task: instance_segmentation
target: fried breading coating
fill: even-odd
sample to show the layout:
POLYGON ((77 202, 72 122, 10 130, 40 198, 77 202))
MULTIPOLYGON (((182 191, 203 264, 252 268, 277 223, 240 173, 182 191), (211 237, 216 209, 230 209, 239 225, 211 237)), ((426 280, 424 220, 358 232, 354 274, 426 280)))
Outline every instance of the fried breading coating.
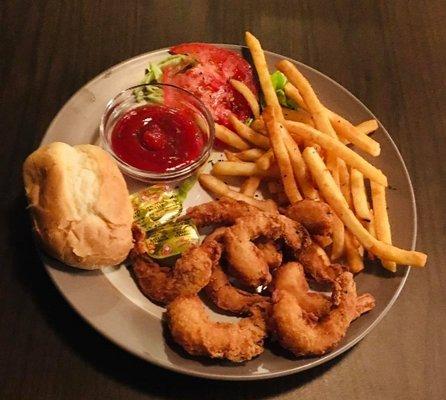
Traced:
POLYGON ((314 317, 319 318, 327 314, 330 310, 331 306, 331 302, 329 297, 323 294, 314 292, 310 292, 310 288, 306 279, 303 266, 297 262, 289 262, 279 267, 274 273, 273 286, 274 290, 287 291, 295 296, 301 308, 308 313, 314 315, 314 317))
POLYGON ((222 198, 217 201, 213 201, 189 208, 186 215, 193 220, 197 227, 202 227, 215 224, 228 225, 233 224, 237 218, 245 216, 258 214, 263 212, 258 209, 242 201, 238 201, 228 198, 222 198))
MULTIPOLYGON (((236 287, 230 282, 229 278, 223 269, 218 259, 213 265, 211 278, 208 284, 205 288, 205 292, 214 304, 223 310, 239 315, 247 313, 254 304, 261 303, 269 303, 271 298, 243 290, 236 287)), ((227 228, 219 228, 205 238, 204 243, 211 241, 217 241, 220 246, 224 246, 220 242, 227 228)))
POLYGON ((251 310, 251 316, 242 319, 236 323, 215 322, 210 319, 201 300, 197 295, 177 297, 167 308, 167 320, 173 339, 191 355, 204 356, 215 358, 227 359, 234 362, 241 362, 249 360, 263 352, 263 341, 266 336, 266 322, 261 307, 254 306, 251 310))
POLYGON ((220 257, 221 249, 215 242, 210 242, 199 246, 193 247, 184 252, 181 257, 176 262, 173 268, 163 267, 158 264, 143 254, 137 254, 133 256, 133 273, 142 292, 153 301, 165 304, 179 296, 196 294, 209 283, 214 262, 220 257))
POLYGON ((230 271, 232 275, 248 286, 254 288, 262 285, 266 285, 271 281, 271 277, 268 264, 262 256, 262 252, 256 247, 253 241, 259 237, 263 237, 274 240, 280 237, 283 230, 279 218, 270 214, 260 213, 254 216, 247 216, 237 219, 235 224, 227 229, 224 236, 226 253, 230 271))
POLYGON ((288 217, 300 223, 308 230, 311 235, 328 236, 332 233, 334 221, 334 215, 329 205, 324 202, 306 199, 305 199, 291 205, 284 210, 284 214, 288 217))
POLYGON ((332 302, 332 307, 329 313, 316 321, 303 309, 295 295, 285 290, 276 290, 273 294, 273 301, 271 319, 280 344, 297 356, 308 355, 322 355, 337 345, 344 336, 350 324, 357 317, 357 298, 356 289, 352 273, 345 272, 337 277, 333 285, 332 302))

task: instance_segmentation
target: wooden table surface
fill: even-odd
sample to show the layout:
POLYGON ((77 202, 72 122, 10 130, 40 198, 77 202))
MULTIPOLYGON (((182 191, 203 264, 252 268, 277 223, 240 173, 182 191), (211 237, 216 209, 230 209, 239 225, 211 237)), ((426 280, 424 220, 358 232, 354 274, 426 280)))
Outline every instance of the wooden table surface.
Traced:
POLYGON ((0 281, 0 399, 230 399, 446 399, 446 279, 445 252, 446 180, 444 159, 446 155, 446 1, 440 1, 159 1, 2 1, 0 19, 1 112, 0 169, 1 178, 0 281), (90 79, 112 65, 135 55, 181 42, 196 41, 243 43, 243 32, 248 29, 257 35, 266 49, 297 59, 325 73, 347 88, 375 113, 394 138, 408 167, 415 190, 418 208, 418 248, 430 254, 427 269, 412 271, 401 296, 384 320, 359 344, 338 359, 306 372, 270 381, 229 383, 207 381, 174 374, 130 356, 93 331, 65 302, 47 277, 32 246, 21 180, 21 165, 25 157, 37 147, 52 118, 73 93, 90 79))

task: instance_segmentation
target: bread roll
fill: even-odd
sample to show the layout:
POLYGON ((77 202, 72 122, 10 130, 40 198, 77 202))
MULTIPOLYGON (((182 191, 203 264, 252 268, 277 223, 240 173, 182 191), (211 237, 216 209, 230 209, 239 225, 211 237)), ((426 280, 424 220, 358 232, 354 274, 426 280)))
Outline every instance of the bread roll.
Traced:
POLYGON ((78 145, 73 147, 65 143, 55 142, 38 149, 25 160, 23 171, 25 187, 35 231, 42 246, 50 255, 71 266, 86 269, 94 269, 122 262, 127 256, 132 246, 132 238, 131 229, 133 213, 126 184, 121 173, 112 158, 101 148, 93 145, 78 145))

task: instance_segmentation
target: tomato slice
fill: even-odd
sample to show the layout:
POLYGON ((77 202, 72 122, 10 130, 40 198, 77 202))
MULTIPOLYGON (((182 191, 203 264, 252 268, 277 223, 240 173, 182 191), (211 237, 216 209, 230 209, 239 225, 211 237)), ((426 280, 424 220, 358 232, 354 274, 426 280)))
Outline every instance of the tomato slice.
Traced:
POLYGON ((171 54, 186 54, 194 58, 198 62, 191 67, 179 72, 177 67, 165 68, 163 72, 162 82, 174 85, 189 91, 201 99, 208 108, 216 122, 231 128, 228 117, 231 112, 243 121, 252 117, 252 113, 246 101, 232 86, 228 80, 235 79, 244 83, 258 96, 257 84, 250 64, 239 54, 233 51, 217 47, 213 45, 204 43, 187 43, 175 46, 170 49, 171 54))

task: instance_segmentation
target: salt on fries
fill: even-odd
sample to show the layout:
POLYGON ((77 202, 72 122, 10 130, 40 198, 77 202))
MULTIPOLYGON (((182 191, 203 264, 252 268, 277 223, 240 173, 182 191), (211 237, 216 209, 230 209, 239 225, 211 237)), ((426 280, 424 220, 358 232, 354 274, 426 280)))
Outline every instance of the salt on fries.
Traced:
POLYGON ((279 168, 285 192, 291 204, 303 199, 297 187, 292 166, 290 160, 288 152, 283 139, 286 133, 283 132, 284 128, 277 120, 274 114, 274 109, 270 106, 266 106, 263 116, 270 138, 271 145, 279 168))
POLYGON ((258 76, 261 87, 264 95, 266 104, 272 107, 277 116, 281 117, 281 108, 276 94, 271 81, 270 75, 264 53, 261 46, 259 40, 250 33, 246 31, 245 37, 246 43, 250 51, 258 76))
POLYGON ((315 123, 315 127, 333 137, 337 137, 337 134, 353 143, 359 148, 374 156, 380 155, 380 144, 366 135, 359 134, 354 126, 349 122, 340 116, 326 108, 319 100, 307 79, 303 76, 293 64, 286 60, 282 60, 277 64, 277 68, 284 73, 294 87, 294 91, 289 83, 285 86, 285 92, 303 108, 309 111, 315 123))
POLYGON ((296 135, 298 137, 303 140, 311 141, 320 145, 321 147, 342 159, 349 165, 359 170, 367 177, 371 180, 375 181, 386 187, 387 187, 387 178, 381 171, 372 165, 358 154, 338 140, 331 137, 314 128, 299 122, 286 121, 285 125, 292 136, 296 135))
POLYGON ((277 212, 277 208, 274 203, 274 202, 266 200, 258 200, 252 197, 239 192, 234 191, 227 185, 222 181, 215 177, 211 175, 205 174, 201 174, 198 178, 200 183, 203 187, 216 195, 216 196, 227 197, 234 199, 234 200, 243 201, 265 211, 272 212, 277 212))
POLYGON ((242 122, 235 116, 231 114, 228 118, 239 136, 246 141, 251 143, 256 146, 263 149, 270 149, 270 142, 268 138, 258 133, 242 122))
POLYGON ((401 264, 411 265, 415 267, 423 267, 426 262, 426 255, 420 252, 404 250, 378 240, 372 236, 356 217, 349 207, 347 203, 322 159, 314 148, 308 147, 303 151, 303 156, 324 198, 345 225, 356 237, 367 250, 381 258, 401 264))
POLYGON ((259 186, 261 181, 261 177, 255 176, 251 176, 246 179, 243 183, 240 188, 240 193, 253 197, 256 192, 259 186))
POLYGON ((279 204, 295 203, 303 199, 326 201, 334 211, 333 235, 326 245, 331 245, 330 257, 332 261, 344 258, 351 272, 356 273, 364 268, 364 248, 369 257, 378 257, 389 271, 396 271, 396 264, 405 264, 420 267, 426 264, 426 255, 415 251, 407 251, 393 246, 385 194, 387 179, 383 173, 347 145, 352 145, 374 157, 380 154, 380 143, 368 136, 380 127, 375 119, 368 120, 356 125, 329 109, 320 101, 310 83, 293 64, 285 60, 279 62, 276 67, 289 79, 284 88, 285 95, 298 105, 298 110, 281 107, 272 83, 265 56, 260 43, 253 35, 246 32, 246 42, 251 53, 266 105, 262 115, 259 101, 250 89, 240 81, 231 80, 231 84, 246 100, 255 118, 249 126, 240 121, 233 115, 228 116, 234 130, 216 124, 216 137, 235 150, 224 152, 228 161, 217 162, 212 169, 212 175, 200 175, 199 179, 203 187, 218 196, 224 196, 243 201, 267 211, 277 211, 277 207, 273 201, 258 200, 253 197, 263 182, 279 204), (239 191, 235 191, 214 175, 245 177, 239 191), (371 202, 369 203, 365 182, 366 177, 371 182, 371 202))

